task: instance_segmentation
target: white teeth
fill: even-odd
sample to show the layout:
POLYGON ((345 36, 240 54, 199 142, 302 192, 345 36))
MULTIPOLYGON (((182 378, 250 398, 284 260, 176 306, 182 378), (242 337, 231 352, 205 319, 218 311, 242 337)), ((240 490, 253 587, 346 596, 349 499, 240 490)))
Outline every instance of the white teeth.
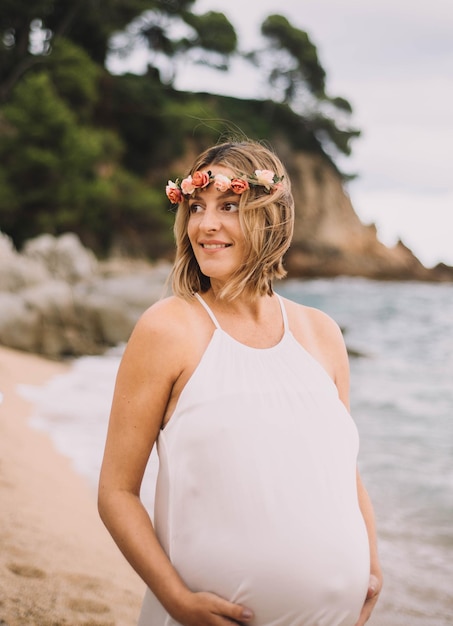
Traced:
POLYGON ((206 249, 212 249, 225 248, 228 246, 225 244, 202 244, 202 247, 206 249))

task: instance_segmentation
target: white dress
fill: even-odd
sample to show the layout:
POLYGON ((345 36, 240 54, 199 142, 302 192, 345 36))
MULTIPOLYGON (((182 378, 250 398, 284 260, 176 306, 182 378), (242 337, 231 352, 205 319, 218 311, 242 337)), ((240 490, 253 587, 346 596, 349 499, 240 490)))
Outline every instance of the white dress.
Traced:
MULTIPOLYGON (((240 603, 254 611, 253 626, 354 626, 366 595, 370 569, 368 536, 358 503, 356 483, 356 464, 359 441, 355 424, 339 398, 336 386, 324 369, 298 342, 289 330, 285 307, 280 298, 285 331, 281 341, 271 348, 257 349, 242 344, 222 330, 212 312, 201 297, 197 296, 209 314, 216 328, 201 361, 181 394, 173 416, 158 438, 159 469, 155 500, 155 527, 158 538, 174 566, 191 590, 213 592, 233 602, 240 603)), ((178 626, 147 588, 138 626, 178 626)))

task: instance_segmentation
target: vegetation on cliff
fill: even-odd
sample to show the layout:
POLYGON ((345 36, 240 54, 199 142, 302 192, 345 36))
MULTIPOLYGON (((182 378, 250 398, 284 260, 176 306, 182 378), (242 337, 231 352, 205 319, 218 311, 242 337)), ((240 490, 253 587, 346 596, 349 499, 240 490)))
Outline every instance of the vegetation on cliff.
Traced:
POLYGON ((325 74, 315 46, 306 32, 293 27, 283 15, 271 15, 264 20, 261 30, 266 45, 262 49, 241 51, 234 27, 222 13, 197 14, 195 0, 37 0, 33 3, 0 0, 0 229, 11 236, 16 246, 44 231, 55 235, 72 230, 100 255, 122 247, 153 258, 164 256, 172 245, 171 218, 162 188, 172 168, 183 161, 187 150, 197 150, 238 129, 248 137, 272 141, 277 137, 296 150, 314 154, 333 165, 337 153, 350 154, 351 140, 360 133, 348 124, 352 106, 343 98, 328 95, 325 74), (227 70, 231 59, 240 55, 255 65, 269 86, 269 100, 249 101, 209 94, 184 93, 173 88, 180 61, 207 64, 220 72, 227 70), (128 55, 138 46, 146 46, 149 52, 148 71, 143 75, 114 75, 105 68, 108 54, 128 55))

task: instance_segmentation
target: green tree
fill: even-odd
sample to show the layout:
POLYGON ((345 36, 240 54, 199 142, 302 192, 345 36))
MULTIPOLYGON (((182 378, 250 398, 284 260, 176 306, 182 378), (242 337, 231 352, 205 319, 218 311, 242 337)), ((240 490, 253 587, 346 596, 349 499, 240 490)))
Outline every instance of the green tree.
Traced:
POLYGON ((164 1, 154 10, 145 12, 136 19, 122 32, 112 38, 111 47, 113 57, 126 57, 138 48, 148 48, 148 64, 158 70, 165 83, 172 84, 176 76, 180 60, 208 65, 218 70, 227 70, 231 56, 237 51, 237 36, 233 27, 224 14, 211 11, 200 16, 185 9, 170 14, 164 1))
POLYGON ((290 105, 300 115, 304 122, 315 134, 322 145, 348 155, 351 150, 351 140, 360 135, 360 131, 351 127, 348 122, 353 108, 345 98, 329 96, 326 91, 326 73, 320 61, 316 47, 306 32, 294 27, 283 15, 269 15, 262 24, 261 31, 266 41, 266 48, 249 53, 245 56, 264 71, 268 84, 273 88, 273 100, 290 105))
POLYGON ((60 233, 68 231, 76 232, 98 250, 107 251, 115 232, 119 232, 129 217, 133 223, 137 220, 141 226, 164 228, 169 221, 159 217, 156 194, 138 178, 122 169, 120 162, 123 147, 117 135, 108 130, 100 130, 81 124, 66 102, 59 96, 48 73, 43 71, 30 74, 15 88, 10 101, 2 110, 3 141, 0 146, 0 212, 0 227, 11 236, 17 245, 40 232, 60 233))
POLYGON ((153 6, 155 2, 148 0, 35 0, 31 3, 26 0, 0 0, 0 100, 6 100, 17 81, 33 67, 46 63, 53 50, 55 42, 61 37, 66 37, 85 50, 94 61, 102 65, 105 60, 111 35, 116 31, 124 28, 127 23, 142 12, 153 6))
POLYGON ((10 233, 16 241, 37 232, 45 231, 55 233, 76 228, 79 222, 93 221, 91 225, 96 226, 96 207, 105 191, 96 173, 118 158, 121 147, 116 137, 109 132, 97 131, 79 124, 77 118, 65 102, 58 96, 49 75, 43 71, 29 76, 17 86, 8 105, 3 108, 3 120, 6 127, 0 149, 0 164, 7 177, 7 189, 14 189, 17 199, 16 205, 0 204, 0 220, 3 229, 10 233))
POLYGON ((117 43, 113 47, 117 54, 128 54, 135 46, 145 44, 150 50, 150 64, 160 69, 166 69, 170 82, 174 75, 174 62, 184 54, 190 53, 198 55, 198 59, 222 69, 227 68, 229 55, 235 51, 237 42, 236 34, 232 26, 222 13, 209 12, 204 15, 195 15, 190 10, 195 0, 70 0, 38 0, 30 3, 25 0, 0 0, 0 100, 7 100, 14 86, 26 72, 38 65, 47 64, 53 53, 55 45, 61 37, 68 39, 86 52, 95 63, 104 66, 112 41, 117 43), (174 35, 181 30, 181 26, 185 27, 183 35, 174 35))
POLYGON ((100 66, 94 63, 86 51, 66 38, 60 37, 54 42, 52 53, 47 62, 45 68, 58 94, 74 112, 79 118, 87 121, 91 119, 100 96, 100 79, 106 73, 100 66))
POLYGON ((278 15, 271 15, 262 23, 261 32, 268 41, 269 47, 266 61, 270 61, 269 71, 269 81, 271 85, 275 85, 283 94, 283 101, 290 102, 296 99, 301 91, 307 92, 317 99, 325 99, 325 87, 326 73, 319 60, 317 49, 305 31, 294 28, 284 16, 278 15))

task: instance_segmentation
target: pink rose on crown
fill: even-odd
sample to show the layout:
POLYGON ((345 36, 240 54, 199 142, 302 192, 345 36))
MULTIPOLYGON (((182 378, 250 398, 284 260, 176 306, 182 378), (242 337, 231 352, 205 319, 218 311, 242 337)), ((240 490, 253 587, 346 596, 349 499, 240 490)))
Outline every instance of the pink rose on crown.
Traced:
POLYGON ((257 179, 257 184, 264 186, 268 191, 274 184, 274 177, 275 175, 273 171, 267 170, 255 170, 255 174, 257 179))
POLYGON ((241 194, 245 191, 249 189, 249 184, 245 179, 239 178, 235 178, 231 180, 231 188, 235 194, 241 194))
POLYGON ((203 188, 210 184, 210 176, 207 172, 197 171, 193 174, 192 179, 192 183, 195 188, 203 188))
POLYGON ((275 183, 270 191, 273 193, 276 191, 283 189, 283 184, 282 182, 279 182, 275 183))
POLYGON ((177 204, 181 202, 182 200, 182 195, 181 191, 177 185, 173 182, 169 180, 167 185, 166 188, 166 194, 168 198, 172 204, 177 204))
POLYGON ((182 194, 186 195, 190 195, 194 192, 195 188, 192 181, 192 176, 189 176, 181 181, 181 188, 182 194))
POLYGON ((216 190, 222 193, 226 192, 227 190, 231 188, 231 180, 227 176, 220 174, 216 174, 214 178, 214 186, 216 190))

